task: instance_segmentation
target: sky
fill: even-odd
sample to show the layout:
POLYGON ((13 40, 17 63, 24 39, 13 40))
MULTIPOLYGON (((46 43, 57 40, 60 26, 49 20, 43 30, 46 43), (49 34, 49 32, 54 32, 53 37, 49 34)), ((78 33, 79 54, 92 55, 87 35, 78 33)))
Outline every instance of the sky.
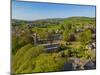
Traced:
POLYGON ((79 5, 65 4, 61 4, 47 3, 30 2, 25 2, 17 1, 13 0, 12 3, 12 19, 16 19, 27 20, 37 20, 41 19, 54 18, 64 18, 78 16, 91 17, 95 17, 95 12, 96 14, 95 10, 95 6, 83 5, 79 5))

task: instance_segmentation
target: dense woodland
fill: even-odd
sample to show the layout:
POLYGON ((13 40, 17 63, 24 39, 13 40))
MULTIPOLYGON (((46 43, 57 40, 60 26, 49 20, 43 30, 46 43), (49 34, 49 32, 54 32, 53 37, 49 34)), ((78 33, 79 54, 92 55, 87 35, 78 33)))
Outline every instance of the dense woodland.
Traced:
POLYGON ((83 17, 70 17, 68 18, 63 18, 47 19, 32 21, 17 20, 13 19, 12 22, 11 28, 12 28, 12 66, 12 74, 25 73, 30 73, 45 72, 62 71, 81 70, 95 69, 96 67, 96 23, 95 18, 83 17))

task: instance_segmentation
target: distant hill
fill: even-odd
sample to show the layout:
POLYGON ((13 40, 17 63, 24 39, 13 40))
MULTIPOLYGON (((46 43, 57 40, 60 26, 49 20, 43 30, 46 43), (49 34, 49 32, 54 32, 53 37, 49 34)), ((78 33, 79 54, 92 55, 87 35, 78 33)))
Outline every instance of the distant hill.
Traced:
POLYGON ((81 17, 75 17, 61 18, 54 18, 44 19, 31 21, 24 20, 12 19, 12 23, 16 23, 25 22, 25 23, 30 24, 34 26, 35 25, 36 26, 37 24, 37 26, 42 24, 43 25, 52 25, 50 24, 54 25, 58 25, 63 23, 64 21, 69 22, 76 22, 74 23, 78 22, 76 23, 81 22, 91 22, 96 20, 96 18, 94 17, 83 17, 79 16, 81 17))

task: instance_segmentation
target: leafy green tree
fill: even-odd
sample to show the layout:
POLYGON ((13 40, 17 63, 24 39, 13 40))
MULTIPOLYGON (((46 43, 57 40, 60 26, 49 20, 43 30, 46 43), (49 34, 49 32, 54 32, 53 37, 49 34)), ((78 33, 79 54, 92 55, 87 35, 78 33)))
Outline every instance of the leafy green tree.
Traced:
POLYGON ((65 30, 63 33, 63 39, 64 41, 68 41, 69 39, 69 33, 70 35, 69 31, 65 30))
POLYGON ((80 33, 79 36, 79 41, 80 41, 82 45, 84 45, 90 41, 91 41, 92 35, 91 31, 90 30, 86 30, 86 31, 80 33))
POLYGON ((47 30, 42 29, 38 31, 37 32, 37 33, 41 40, 42 39, 47 39, 47 34, 49 34, 45 31, 47 30))
POLYGON ((47 36, 48 40, 50 43, 51 45, 53 43, 54 39, 55 31, 54 30, 50 30, 49 32, 48 30, 47 36))
POLYGON ((44 47, 40 45, 41 46, 31 47, 33 46, 29 44, 25 46, 18 50, 18 51, 14 57, 13 56, 12 65, 12 73, 15 73, 13 74, 18 73, 23 73, 32 72, 35 67, 35 58, 40 54, 45 51, 44 47))
POLYGON ((22 59, 25 52, 27 52, 28 49, 32 47, 32 45, 30 44, 28 44, 26 45, 17 51, 17 52, 14 56, 12 60, 12 72, 15 72, 19 67, 22 62, 22 59))
POLYGON ((72 30, 66 30, 64 31, 62 37, 63 35, 63 40, 67 42, 66 43, 71 41, 75 41, 76 38, 75 35, 74 35, 72 30))
POLYGON ((14 56, 17 51, 19 47, 18 43, 18 39, 16 37, 12 37, 12 53, 14 56))
POLYGON ((61 24, 60 29, 63 30, 65 29, 63 24, 62 26, 61 24))

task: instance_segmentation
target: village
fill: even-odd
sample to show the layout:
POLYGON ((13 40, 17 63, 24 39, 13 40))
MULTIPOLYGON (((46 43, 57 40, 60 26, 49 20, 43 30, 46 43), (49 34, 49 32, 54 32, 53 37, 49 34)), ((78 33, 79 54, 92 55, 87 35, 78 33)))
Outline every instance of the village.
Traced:
MULTIPOLYGON (((15 48, 14 49, 14 53, 13 53, 15 57, 19 56, 17 54, 21 51, 23 52, 24 51, 20 50, 20 47, 25 48, 22 46, 29 44, 31 44, 33 49, 32 49, 33 54, 32 55, 35 53, 37 56, 35 56, 36 59, 39 55, 38 55, 40 52, 40 55, 44 54, 44 55, 40 57, 46 57, 46 55, 50 57, 50 59, 52 58, 54 63, 56 64, 57 62, 62 64, 62 67, 58 70, 62 71, 83 70, 95 69, 96 67, 96 33, 95 23, 94 21, 91 23, 86 23, 83 21, 82 23, 84 24, 76 24, 79 22, 77 22, 78 20, 77 19, 75 24, 67 22, 55 23, 52 25, 51 26, 51 22, 45 22, 44 21, 42 25, 40 21, 39 24, 36 20, 36 25, 34 25, 34 22, 30 23, 24 23, 22 22, 17 24, 16 22, 13 24, 12 29, 13 27, 12 35, 14 38, 15 48), (39 49, 39 51, 37 50, 39 47, 43 47, 39 49), (37 51, 34 52, 35 48, 37 51), (43 52, 42 54, 41 52, 42 50, 43 52), (61 59, 62 61, 62 62, 60 61, 61 59)), ((44 64, 48 64, 44 61, 43 62, 44 64)), ((46 58, 42 60, 47 60, 46 58)))
MULTIPOLYGON (((33 42, 34 44, 43 44, 44 46, 46 46, 47 50, 55 50, 55 49, 59 49, 59 47, 61 43, 60 43, 62 40, 63 36, 62 36, 63 30, 61 30, 59 31, 58 29, 57 30, 53 30, 54 34, 49 36, 50 38, 41 39, 37 33, 34 32, 34 33, 33 32, 31 36, 33 39, 34 42, 33 42), (49 47, 50 47, 50 48, 49 47)), ((95 50, 96 49, 96 40, 95 39, 96 39, 96 29, 93 27, 93 25, 85 25, 83 29, 82 28, 79 28, 77 27, 75 28, 75 30, 73 34, 72 37, 69 38, 73 38, 74 37, 74 39, 76 34, 80 33, 80 32, 84 32, 87 29, 87 30, 91 30, 92 33, 92 40, 89 41, 86 46, 86 49, 95 50)), ((62 43, 67 45, 66 43, 62 43)), ((29 26, 32 26, 32 25, 29 25, 29 26)), ((70 41, 70 44, 71 44, 71 41, 70 41)), ((47 34, 44 34, 47 35, 47 34)), ((33 26, 34 26, 34 25, 33 26)), ((34 28, 34 27, 33 27, 34 28)), ((73 27, 74 28, 74 27, 73 27)), ((73 41, 72 41, 73 42, 73 41)))

